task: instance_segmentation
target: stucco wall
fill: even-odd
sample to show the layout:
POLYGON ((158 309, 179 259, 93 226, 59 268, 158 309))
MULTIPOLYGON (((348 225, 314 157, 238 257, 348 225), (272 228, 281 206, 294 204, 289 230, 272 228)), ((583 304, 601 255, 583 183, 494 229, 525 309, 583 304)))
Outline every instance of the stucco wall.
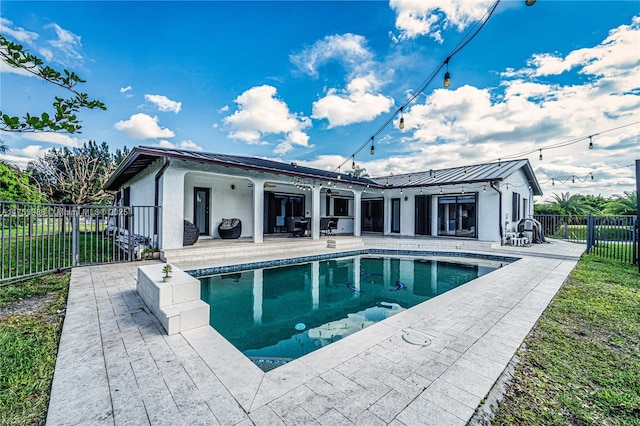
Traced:
POLYGON ((195 187, 210 189, 210 204, 209 208, 210 222, 209 226, 210 230, 209 235, 219 238, 217 228, 224 218, 239 218, 242 223, 242 232, 241 237, 252 237, 254 217, 253 204, 253 185, 250 180, 241 178, 200 172, 190 172, 185 175, 184 184, 184 219, 194 222, 194 207, 193 200, 195 187))

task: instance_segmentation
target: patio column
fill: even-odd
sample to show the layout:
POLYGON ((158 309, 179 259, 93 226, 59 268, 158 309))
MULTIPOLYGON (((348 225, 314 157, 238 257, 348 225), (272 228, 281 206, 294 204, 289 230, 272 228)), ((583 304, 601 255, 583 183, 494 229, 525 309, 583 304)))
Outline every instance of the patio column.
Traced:
POLYGON ((320 215, 320 189, 319 185, 313 185, 311 193, 312 197, 311 216, 311 239, 319 239, 320 235, 319 229, 320 215))
POLYGON ((254 243, 263 243, 264 221, 264 187, 265 179, 251 179, 254 187, 253 190, 253 240, 254 243))
POLYGON ((362 192, 359 190, 354 190, 353 195, 354 193, 354 210, 353 227, 354 225, 353 235, 357 237, 361 236, 361 222, 362 218, 361 211, 361 204, 362 192))

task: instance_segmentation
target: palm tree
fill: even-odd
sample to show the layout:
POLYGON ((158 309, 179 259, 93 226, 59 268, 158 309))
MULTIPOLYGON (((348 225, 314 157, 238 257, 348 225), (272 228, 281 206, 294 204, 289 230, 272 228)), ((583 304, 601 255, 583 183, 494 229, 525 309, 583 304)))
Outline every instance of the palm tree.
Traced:
POLYGON ((581 196, 577 194, 571 195, 567 192, 559 194, 554 193, 552 197, 553 197, 554 201, 548 201, 549 204, 554 204, 558 205, 565 214, 570 216, 575 215, 581 215, 588 214, 590 211, 589 206, 582 203, 581 196))
POLYGON ((607 214, 618 215, 637 215, 637 191, 624 191, 625 196, 620 196, 614 199, 607 204, 603 212, 607 214))

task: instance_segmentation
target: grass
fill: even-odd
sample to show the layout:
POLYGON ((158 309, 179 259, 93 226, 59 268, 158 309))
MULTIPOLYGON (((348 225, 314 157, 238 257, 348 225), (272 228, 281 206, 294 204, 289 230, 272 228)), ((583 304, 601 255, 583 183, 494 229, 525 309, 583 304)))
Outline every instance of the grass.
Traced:
MULTIPOLYGON (((54 235, 45 235, 29 238, 25 236, 14 239, 4 239, 1 252, 4 257, 0 271, 0 278, 7 279, 11 277, 27 275, 35 273, 69 268, 73 267, 72 239, 70 234, 58 234, 54 235)), ((78 243, 78 256, 80 264, 89 264, 124 259, 125 254, 121 253, 111 238, 105 238, 101 234, 87 233, 80 233, 78 243)))
POLYGON ((16 313, 0 319, 0 425, 39 425, 45 423, 59 340, 68 290, 70 273, 48 275, 14 285, 0 286, 0 307, 12 306, 17 302, 24 302, 38 296, 48 296, 52 299, 42 306, 33 305, 33 313, 16 313))
POLYGON ((640 425, 640 277, 638 267, 585 254, 526 340, 519 354, 520 358, 511 388, 494 417, 494 424, 565 425, 640 425))

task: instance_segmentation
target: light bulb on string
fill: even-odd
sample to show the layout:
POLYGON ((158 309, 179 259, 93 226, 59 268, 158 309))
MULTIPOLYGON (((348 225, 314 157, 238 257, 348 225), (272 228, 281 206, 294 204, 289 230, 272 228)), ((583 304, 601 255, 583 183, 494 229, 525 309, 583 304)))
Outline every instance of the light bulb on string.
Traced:
POLYGON ((440 187, 440 194, 444 193, 443 192, 442 187, 440 187))
POLYGON ((404 129, 405 125, 403 113, 403 109, 401 106, 400 111, 400 116, 399 125, 399 129, 404 129))
POLYGON ((590 150, 593 149, 593 145, 592 136, 589 136, 589 143, 588 147, 590 150))
POLYGON ((375 154, 374 139, 373 135, 371 138, 371 143, 370 154, 373 155, 375 154))
POLYGON ((552 186, 555 186, 555 182, 553 178, 552 179, 552 186))
POLYGON ((465 166, 464 171, 464 176, 467 176, 467 170, 465 166))
POLYGON ((461 188, 461 193, 464 195, 465 194, 464 189, 464 187, 461 188))
POLYGON ((590 173, 591 177, 591 180, 594 180, 594 176, 593 173, 590 173))
POLYGON ((352 170, 355 170, 356 166, 355 159, 354 155, 352 158, 352 170))
POLYGON ((575 183, 575 176, 572 176, 572 183, 575 183))
POLYGON ((498 164, 498 169, 501 169, 502 167, 501 163, 501 159, 499 159, 498 164))
POLYGON ((542 161, 543 159, 542 151, 540 148, 539 155, 539 160, 542 161))

